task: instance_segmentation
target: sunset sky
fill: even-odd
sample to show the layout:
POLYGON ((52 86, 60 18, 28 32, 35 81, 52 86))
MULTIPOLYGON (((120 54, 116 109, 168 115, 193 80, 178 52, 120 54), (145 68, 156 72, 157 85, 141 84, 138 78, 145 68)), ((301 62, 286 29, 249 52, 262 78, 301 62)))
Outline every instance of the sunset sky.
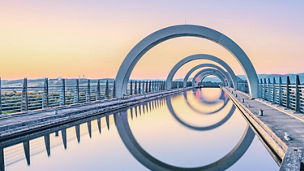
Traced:
MULTIPOLYGON (((210 27, 223 33, 239 44, 249 57, 258 73, 297 73, 304 72, 304 57, 303 53, 304 43, 304 1, 262 0, 258 1, 228 0, 217 1, 213 0, 161 0, 145 1, 141 0, 121 1, 113 0, 109 1, 101 0, 52 0, 48 1, 42 0, 1 0, 0 5, 0 75, 3 79, 36 78, 45 77, 54 78, 58 77, 75 78, 81 77, 92 78, 115 77, 119 67, 128 52, 143 38, 153 32, 168 26, 180 24, 192 24, 210 27)), ((145 78, 166 78, 171 68, 180 60, 187 56, 202 53, 218 56, 229 64, 237 74, 244 74, 243 70, 235 59, 227 50, 213 42, 199 38, 192 38, 186 37, 173 39, 160 44, 146 53, 136 66, 132 74, 132 78, 140 79, 145 78)), ((190 68, 201 63, 197 62, 190 62, 177 73, 176 78, 183 77, 190 68)))

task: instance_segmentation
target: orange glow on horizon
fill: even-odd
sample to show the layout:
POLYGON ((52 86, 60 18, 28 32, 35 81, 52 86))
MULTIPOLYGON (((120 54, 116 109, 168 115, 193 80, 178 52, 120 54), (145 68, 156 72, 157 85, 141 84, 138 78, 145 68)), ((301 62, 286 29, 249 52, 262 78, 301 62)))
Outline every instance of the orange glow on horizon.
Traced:
MULTIPOLYGON (((72 5, 67 2, 40 2, 32 0, 27 3, 19 3, 14 1, 0 2, 0 19, 1 23, 0 32, 0 53, 1 57, 0 72, 1 79, 40 78, 44 77, 55 78, 59 77, 72 78, 102 78, 109 77, 114 78, 123 59, 136 43, 152 32, 167 26, 179 24, 194 24, 206 26, 222 32, 235 41, 247 53, 258 73, 298 73, 303 72, 302 44, 304 25, 298 22, 301 18, 293 15, 302 16, 304 12, 295 5, 287 5, 294 13, 285 13, 280 10, 285 4, 278 3, 274 5, 266 4, 261 6, 262 2, 255 4, 240 3, 239 7, 229 8, 219 7, 216 2, 205 2, 210 6, 202 5, 196 0, 190 5, 178 2, 168 9, 166 2, 128 2, 118 2, 126 8, 117 7, 116 2, 96 2, 91 0, 84 4, 76 2, 72 5), (248 7, 246 15, 243 7, 248 7), (214 11, 209 11, 205 9, 212 9, 213 6, 214 11), (268 9, 271 13, 266 13, 268 9)), ((206 53, 220 57, 228 63, 234 70, 236 74, 244 74, 242 68, 230 53, 222 47, 210 41, 198 38, 177 38, 160 44, 148 51, 135 67, 131 77, 137 79, 152 78, 150 79, 165 78, 175 63, 187 56, 200 53, 206 53)), ((189 69, 197 63, 193 63, 185 66, 177 73, 175 78, 183 77, 189 69)))

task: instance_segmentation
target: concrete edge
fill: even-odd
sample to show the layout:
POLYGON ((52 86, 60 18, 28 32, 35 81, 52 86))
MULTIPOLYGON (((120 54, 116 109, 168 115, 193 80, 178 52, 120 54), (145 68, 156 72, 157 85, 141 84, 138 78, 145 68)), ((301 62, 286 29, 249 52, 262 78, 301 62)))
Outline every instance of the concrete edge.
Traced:
POLYGON ((283 160, 285 153, 286 152, 288 147, 287 146, 274 132, 272 132, 270 128, 261 121, 260 121, 258 117, 257 117, 246 107, 242 104, 238 102, 238 101, 226 88, 222 88, 228 95, 234 103, 237 106, 247 119, 258 132, 262 137, 263 135, 264 140, 270 145, 274 152, 276 152, 279 157, 283 160))

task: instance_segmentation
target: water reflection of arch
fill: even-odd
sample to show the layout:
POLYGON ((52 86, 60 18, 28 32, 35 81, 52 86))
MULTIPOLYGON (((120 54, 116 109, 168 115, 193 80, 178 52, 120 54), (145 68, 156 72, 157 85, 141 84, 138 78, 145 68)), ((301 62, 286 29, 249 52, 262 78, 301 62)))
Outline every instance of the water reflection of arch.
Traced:
MULTIPOLYGON (((190 109, 198 113, 205 114, 213 114, 218 112, 222 110, 228 103, 230 99, 227 97, 221 95, 220 98, 223 98, 224 97, 223 101, 224 101, 223 105, 217 109, 213 111, 209 112, 203 112, 198 110, 189 103, 188 96, 186 92, 184 92, 183 95, 186 103, 190 109)), ((207 102, 208 105, 216 104, 214 103, 207 102)), ((199 100, 204 103, 207 101, 203 100, 199 100)), ((224 91, 222 90, 221 90, 222 92, 224 91)), ((229 119, 228 117, 227 119, 229 119)))
POLYGON ((193 89, 193 93, 192 93, 196 98, 197 99, 202 103, 208 105, 212 105, 217 104, 221 101, 223 101, 227 99, 229 99, 227 95, 226 96, 224 91, 220 89, 221 91, 221 93, 218 99, 216 100, 207 100, 205 97, 203 91, 204 93, 203 89, 204 91, 203 87, 202 89, 196 88, 198 89, 193 89), (199 97, 197 97, 197 95, 199 92, 199 97))
MULTIPOLYGON (((166 102, 168 109, 173 117, 177 121, 182 125, 190 129, 198 131, 205 131, 214 129, 222 125, 227 121, 228 121, 235 111, 236 107, 233 105, 228 113, 223 119, 212 125, 206 126, 194 126, 188 123, 179 118, 172 106, 171 98, 168 97, 166 100, 166 102)), ((197 112, 202 113, 201 111, 197 111, 197 112)), ((225 103, 225 105, 224 108, 226 105, 225 103)), ((221 110, 223 109, 222 107, 221 110)), ((214 113, 213 111, 212 114, 214 113)))
POLYGON ((252 142, 255 135, 251 128, 248 125, 243 135, 237 144, 233 148, 230 152, 220 159, 210 164, 204 166, 194 167, 179 167, 172 165, 166 163, 159 160, 151 155, 142 148, 135 138, 131 130, 129 125, 126 111, 121 111, 123 112, 117 113, 114 117, 115 123, 119 134, 122 140, 126 147, 133 156, 141 163, 148 168, 152 170, 224 170, 228 168, 238 161, 247 150, 252 142))
POLYGON ((192 81, 192 85, 195 85, 196 80, 201 74, 203 77, 208 74, 210 75, 214 75, 218 77, 220 79, 223 84, 225 84, 225 81, 228 81, 228 78, 222 73, 216 69, 212 68, 206 68, 208 69, 204 69, 200 71, 193 77, 192 81))

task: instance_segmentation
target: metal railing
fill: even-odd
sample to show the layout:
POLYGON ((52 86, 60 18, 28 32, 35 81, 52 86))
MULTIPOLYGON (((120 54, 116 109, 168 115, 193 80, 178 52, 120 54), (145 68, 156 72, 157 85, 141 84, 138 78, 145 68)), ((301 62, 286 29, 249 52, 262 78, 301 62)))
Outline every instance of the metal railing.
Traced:
MULTIPOLYGON (((289 76, 286 77, 286 83, 282 83, 282 79, 280 76, 278 83, 276 83, 276 79, 274 77, 271 82, 271 78, 265 79, 260 79, 259 86, 259 94, 258 92, 259 98, 260 98, 270 102, 274 104, 278 104, 279 105, 295 111, 295 112, 304 113, 304 84, 300 84, 299 74, 298 76, 297 74, 295 83, 291 83, 290 80, 289 76)), ((243 83, 238 83, 238 90, 248 93, 248 84, 245 82, 241 82, 243 83)))
MULTIPOLYGON (((18 82, 12 86, 1 86, 1 78, 0 81, 0 114, 21 112, 59 106, 80 103, 86 103, 98 100, 115 98, 115 79, 48 79, 48 78, 36 80, 29 80, 25 77, 23 80, 18 82)), ((153 92, 165 90, 165 81, 161 80, 130 80, 128 84, 127 92, 126 96, 153 92)), ((182 81, 173 81, 173 88, 178 88, 182 87, 182 81)))

